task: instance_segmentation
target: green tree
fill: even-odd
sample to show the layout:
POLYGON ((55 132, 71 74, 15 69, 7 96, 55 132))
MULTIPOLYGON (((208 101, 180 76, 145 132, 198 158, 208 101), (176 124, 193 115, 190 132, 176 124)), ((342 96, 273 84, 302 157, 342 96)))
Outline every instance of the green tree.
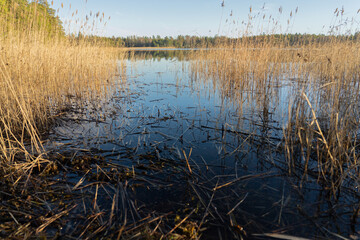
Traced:
POLYGON ((29 32, 42 31, 46 37, 65 36, 61 20, 56 16, 54 8, 53 10, 46 0, 34 0, 29 2, 26 0, 0 0, 0 23, 1 25, 0 30, 5 34, 11 30, 14 31, 29 32))

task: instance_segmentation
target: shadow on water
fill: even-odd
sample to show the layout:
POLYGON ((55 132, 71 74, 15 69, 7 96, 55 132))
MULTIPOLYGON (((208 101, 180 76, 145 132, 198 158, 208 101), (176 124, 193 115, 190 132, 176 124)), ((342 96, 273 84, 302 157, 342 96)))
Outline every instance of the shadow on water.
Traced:
POLYGON ((290 175, 283 148, 283 128, 287 122, 288 103, 299 83, 289 79, 276 83, 270 81, 262 85, 261 89, 254 86, 226 89, 215 81, 207 81, 195 75, 191 64, 191 51, 137 51, 129 53, 129 58, 126 62, 126 74, 107 87, 108 95, 91 102, 74 103, 71 110, 57 120, 46 147, 53 152, 63 170, 54 178, 66 182, 72 182, 79 195, 79 207, 72 211, 73 219, 63 229, 64 235, 83 236, 80 226, 91 226, 92 237, 101 232, 115 237, 142 234, 136 237, 151 236, 155 238, 181 236, 185 238, 223 239, 266 238, 273 234, 282 237, 290 235, 312 238, 334 238, 338 236, 355 237, 360 230, 358 222, 359 192, 344 188, 336 198, 331 191, 314 177, 308 176, 307 182, 303 180, 303 176, 295 174, 290 175))

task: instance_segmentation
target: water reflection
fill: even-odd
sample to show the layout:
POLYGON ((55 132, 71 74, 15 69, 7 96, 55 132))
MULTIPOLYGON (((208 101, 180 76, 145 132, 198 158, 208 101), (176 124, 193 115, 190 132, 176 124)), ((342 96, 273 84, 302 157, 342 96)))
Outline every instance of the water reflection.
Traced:
POLYGON ((161 59, 170 60, 175 60, 182 61, 188 59, 189 59, 189 55, 194 51, 198 51, 199 50, 191 49, 168 49, 166 50, 162 49, 156 50, 150 49, 152 50, 141 49, 143 50, 138 50, 130 51, 129 54, 129 58, 135 60, 155 60, 160 61, 161 59))
MULTIPOLYGON (((83 107, 61 119, 51 135, 52 143, 58 151, 86 151, 99 154, 112 164, 129 170, 133 177, 127 179, 127 184, 134 187, 127 190, 130 198, 137 203, 140 210, 133 210, 133 223, 155 210, 157 217, 171 212, 174 219, 178 214, 182 219, 189 215, 189 221, 199 229, 203 226, 207 229, 203 234, 207 236, 218 231, 226 238, 239 238, 249 236, 254 233, 277 232, 308 237, 328 237, 337 234, 349 235, 360 230, 357 220, 358 196, 345 193, 334 200, 331 191, 314 179, 304 182, 301 175, 288 177, 288 165, 282 148, 283 128, 288 122, 288 103, 297 91, 299 82, 295 82, 290 79, 275 82, 269 80, 259 84, 242 81, 229 82, 224 84, 215 79, 208 78, 196 74, 192 52, 186 51, 130 52, 130 57, 127 61, 126 75, 116 83, 108 87, 109 97, 82 103, 83 107)), ((101 197, 103 206, 109 205, 105 197, 101 197)), ((107 191, 116 191, 110 187, 107 191)))

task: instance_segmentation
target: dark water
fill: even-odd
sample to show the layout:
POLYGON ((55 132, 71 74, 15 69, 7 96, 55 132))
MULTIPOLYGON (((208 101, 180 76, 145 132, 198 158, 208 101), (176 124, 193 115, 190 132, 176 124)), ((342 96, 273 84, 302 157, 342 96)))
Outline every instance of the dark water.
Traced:
MULTIPOLYGON (((287 79, 270 88, 261 89, 249 88, 239 97, 237 92, 224 92, 216 82, 198 78, 191 72, 191 61, 186 52, 161 51, 150 53, 135 53, 135 57, 126 62, 126 76, 121 76, 112 84, 107 87, 108 96, 79 104, 74 100, 75 111, 68 113, 53 130, 48 148, 80 154, 88 152, 101 155, 108 161, 136 173, 136 177, 126 180, 138 187, 129 192, 129 197, 141 207, 144 213, 155 212, 159 215, 171 212, 183 218, 193 209, 198 209, 189 219, 198 224, 205 218, 204 225, 207 229, 203 236, 221 235, 225 238, 253 237, 257 234, 273 232, 311 238, 336 238, 336 234, 345 236, 356 235, 360 228, 353 216, 358 204, 357 196, 343 193, 335 200, 331 196, 331 191, 323 188, 316 178, 308 177, 307 181, 301 181, 302 176, 290 175, 282 148, 283 129, 287 120, 287 104, 296 86, 292 79, 287 79), (188 157, 190 168, 186 162, 188 157)), ((82 176, 69 175, 70 180, 76 182, 82 176)), ((104 208, 108 205, 104 192, 104 208)))

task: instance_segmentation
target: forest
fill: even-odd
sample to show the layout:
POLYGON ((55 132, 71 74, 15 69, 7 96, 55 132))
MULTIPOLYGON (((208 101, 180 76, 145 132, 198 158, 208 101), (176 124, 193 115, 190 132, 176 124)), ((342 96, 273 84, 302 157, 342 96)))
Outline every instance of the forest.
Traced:
POLYGON ((158 36, 146 37, 148 36, 141 37, 137 36, 117 37, 84 36, 83 33, 73 37, 79 40, 84 38, 91 42, 100 42, 108 46, 117 47, 158 47, 189 48, 208 48, 216 46, 220 44, 234 44, 238 42, 251 42, 255 44, 260 44, 269 42, 269 41, 283 45, 292 46, 306 45, 314 43, 325 43, 337 40, 344 41, 348 40, 353 41, 360 39, 360 32, 348 35, 340 35, 308 34, 302 34, 298 33, 294 34, 268 34, 252 36, 246 36, 238 38, 232 38, 224 36, 200 36, 180 35, 176 37, 167 36, 165 37, 158 36))
MULTIPOLYGON (((65 34, 62 23, 58 16, 56 16, 56 12, 50 5, 46 0, 31 1, 23 0, 0 0, 1 27, 0 28, 3 33, 11 31, 20 31, 24 32, 37 31, 42 31, 46 37, 65 36, 65 34)), ((4 38, 6 34, 3 35, 4 38)))

